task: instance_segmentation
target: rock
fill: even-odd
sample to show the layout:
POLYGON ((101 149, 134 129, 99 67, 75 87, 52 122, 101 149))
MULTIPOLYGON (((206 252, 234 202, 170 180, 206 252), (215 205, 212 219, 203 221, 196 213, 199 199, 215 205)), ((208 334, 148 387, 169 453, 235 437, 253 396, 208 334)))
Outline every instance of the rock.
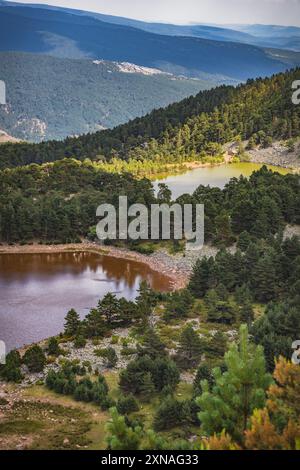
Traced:
POLYGON ((70 442, 68 438, 65 438, 63 442, 63 445, 68 445, 70 442))
POLYGON ((24 445, 23 444, 19 444, 17 445, 16 445, 15 449, 18 450, 24 450, 24 445))

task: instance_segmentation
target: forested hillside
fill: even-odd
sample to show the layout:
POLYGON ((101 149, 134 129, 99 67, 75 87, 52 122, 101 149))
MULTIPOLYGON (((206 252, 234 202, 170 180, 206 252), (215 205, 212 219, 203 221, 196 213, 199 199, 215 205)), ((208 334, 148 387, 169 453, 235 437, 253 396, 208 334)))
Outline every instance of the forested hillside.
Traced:
POLYGON ((180 78, 154 70, 150 70, 119 63, 93 61, 92 59, 64 59, 43 55, 9 52, 2 52, 0 56, 0 77, 7 85, 7 106, 0 106, 0 128, 20 139, 36 142, 52 139, 59 139, 113 127, 126 122, 138 116, 144 115, 156 108, 168 105, 213 86, 215 82, 180 78))
POLYGON ((136 158, 141 159, 157 159, 171 161, 179 161, 187 157, 201 158, 204 153, 214 156, 220 150, 219 146, 236 138, 251 139, 252 143, 267 145, 274 139, 286 139, 300 134, 300 107, 292 104, 292 82, 299 79, 300 69, 295 69, 284 73, 277 74, 270 78, 250 80, 245 84, 237 87, 222 86, 212 90, 200 92, 196 97, 191 97, 164 109, 156 110, 142 118, 138 118, 114 129, 85 135, 78 138, 68 138, 63 142, 50 141, 36 145, 24 144, 0 146, 0 164, 2 168, 22 165, 34 162, 39 163, 71 157, 79 159, 89 158, 97 160, 118 157, 122 159, 136 158))
MULTIPOLYGON (((71 159, 39 166, 35 165, 0 171, 0 242, 26 242, 36 239, 46 242, 59 242, 63 243, 75 241, 84 236, 95 236, 94 228, 97 222, 96 209, 102 202, 115 204, 120 195, 127 195, 129 205, 135 203, 137 199, 148 207, 153 203, 162 202, 155 198, 151 182, 146 179, 138 180, 128 173, 119 175, 107 173, 89 161, 81 162, 71 159)), ((222 246, 230 245, 236 240, 245 246, 252 240, 268 238, 281 230, 287 223, 300 224, 300 188, 298 175, 289 174, 285 176, 273 173, 264 168, 252 175, 249 181, 245 178, 232 179, 224 190, 201 186, 191 196, 185 195, 177 199, 180 204, 205 204, 205 235, 206 241, 222 246)))

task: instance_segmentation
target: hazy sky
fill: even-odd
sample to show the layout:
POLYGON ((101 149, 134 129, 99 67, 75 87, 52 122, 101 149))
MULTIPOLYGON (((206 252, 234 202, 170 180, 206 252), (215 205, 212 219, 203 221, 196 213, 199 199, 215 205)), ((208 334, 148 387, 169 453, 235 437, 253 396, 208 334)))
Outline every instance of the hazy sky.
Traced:
POLYGON ((300 0, 39 0, 24 0, 20 3, 41 3, 80 9, 150 21, 168 22, 182 24, 194 22, 203 23, 253 23, 272 24, 293 25, 300 26, 300 0))

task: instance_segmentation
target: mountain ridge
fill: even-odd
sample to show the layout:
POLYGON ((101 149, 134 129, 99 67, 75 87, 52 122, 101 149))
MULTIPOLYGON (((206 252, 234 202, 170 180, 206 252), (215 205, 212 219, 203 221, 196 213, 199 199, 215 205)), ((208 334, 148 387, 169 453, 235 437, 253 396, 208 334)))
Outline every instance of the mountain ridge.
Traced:
POLYGON ((184 75, 195 78, 203 78, 203 73, 243 81, 250 77, 254 78, 279 72, 285 69, 285 64, 277 58, 272 57, 259 47, 235 42, 225 42, 199 38, 171 36, 155 34, 128 26, 112 24, 86 16, 81 16, 54 10, 20 7, 0 6, 0 51, 15 51, 51 54, 62 57, 81 58, 85 56, 95 59, 102 59, 111 61, 128 62, 148 67, 156 68, 178 75, 184 75))
POLYGON ((57 6, 40 4, 25 4, 12 2, 8 2, 1 0, 0 6, 25 6, 29 8, 40 8, 45 10, 60 11, 79 16, 86 16, 117 25, 130 26, 145 31, 157 34, 172 36, 183 36, 203 38, 222 41, 239 42, 263 47, 268 47, 288 49, 296 51, 300 51, 300 28, 295 26, 291 27, 276 25, 265 25, 255 24, 251 25, 231 24, 233 25, 204 24, 176 25, 164 22, 160 23, 154 22, 148 22, 140 20, 83 10, 57 6))
POLYGON ((50 141, 39 144, 29 144, 3 145, 0 149, 0 167, 22 166, 31 163, 42 163, 71 157, 82 160, 88 158, 95 160, 110 160, 116 157, 124 160, 135 159, 143 161, 149 159, 158 159, 162 161, 181 161, 188 158, 200 159, 206 155, 220 155, 222 145, 238 138, 252 141, 252 145, 269 145, 273 139, 287 139, 300 135, 300 106, 294 106, 291 99, 292 93, 292 83, 299 78, 300 67, 268 78, 252 80, 235 88, 231 86, 222 86, 201 92, 196 95, 162 109, 154 110, 149 114, 112 129, 84 135, 77 138, 68 138, 61 142, 50 141))
POLYGON ((7 106, 0 106, 0 127, 17 138, 36 142, 49 139, 62 139, 72 135, 78 135, 116 126, 132 119, 146 114, 156 107, 162 107, 213 86, 214 82, 186 79, 173 76, 154 69, 144 68, 133 64, 103 61, 94 61, 90 59, 64 59, 43 55, 9 52, 0 52, 0 78, 7 83, 7 106))

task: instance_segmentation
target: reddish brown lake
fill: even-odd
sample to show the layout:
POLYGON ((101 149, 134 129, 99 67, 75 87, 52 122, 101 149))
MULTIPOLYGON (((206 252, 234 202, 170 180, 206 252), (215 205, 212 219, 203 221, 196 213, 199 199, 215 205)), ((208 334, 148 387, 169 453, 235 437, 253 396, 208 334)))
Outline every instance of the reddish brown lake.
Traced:
POLYGON ((37 341, 58 334, 63 328, 64 318, 69 308, 75 308, 83 318, 108 291, 130 299, 135 299, 140 280, 147 280, 152 287, 157 290, 165 291, 171 288, 169 279, 157 272, 152 271, 147 265, 134 261, 121 259, 84 252, 74 253, 30 254, 0 254, 0 339, 6 343, 7 350, 37 341))

